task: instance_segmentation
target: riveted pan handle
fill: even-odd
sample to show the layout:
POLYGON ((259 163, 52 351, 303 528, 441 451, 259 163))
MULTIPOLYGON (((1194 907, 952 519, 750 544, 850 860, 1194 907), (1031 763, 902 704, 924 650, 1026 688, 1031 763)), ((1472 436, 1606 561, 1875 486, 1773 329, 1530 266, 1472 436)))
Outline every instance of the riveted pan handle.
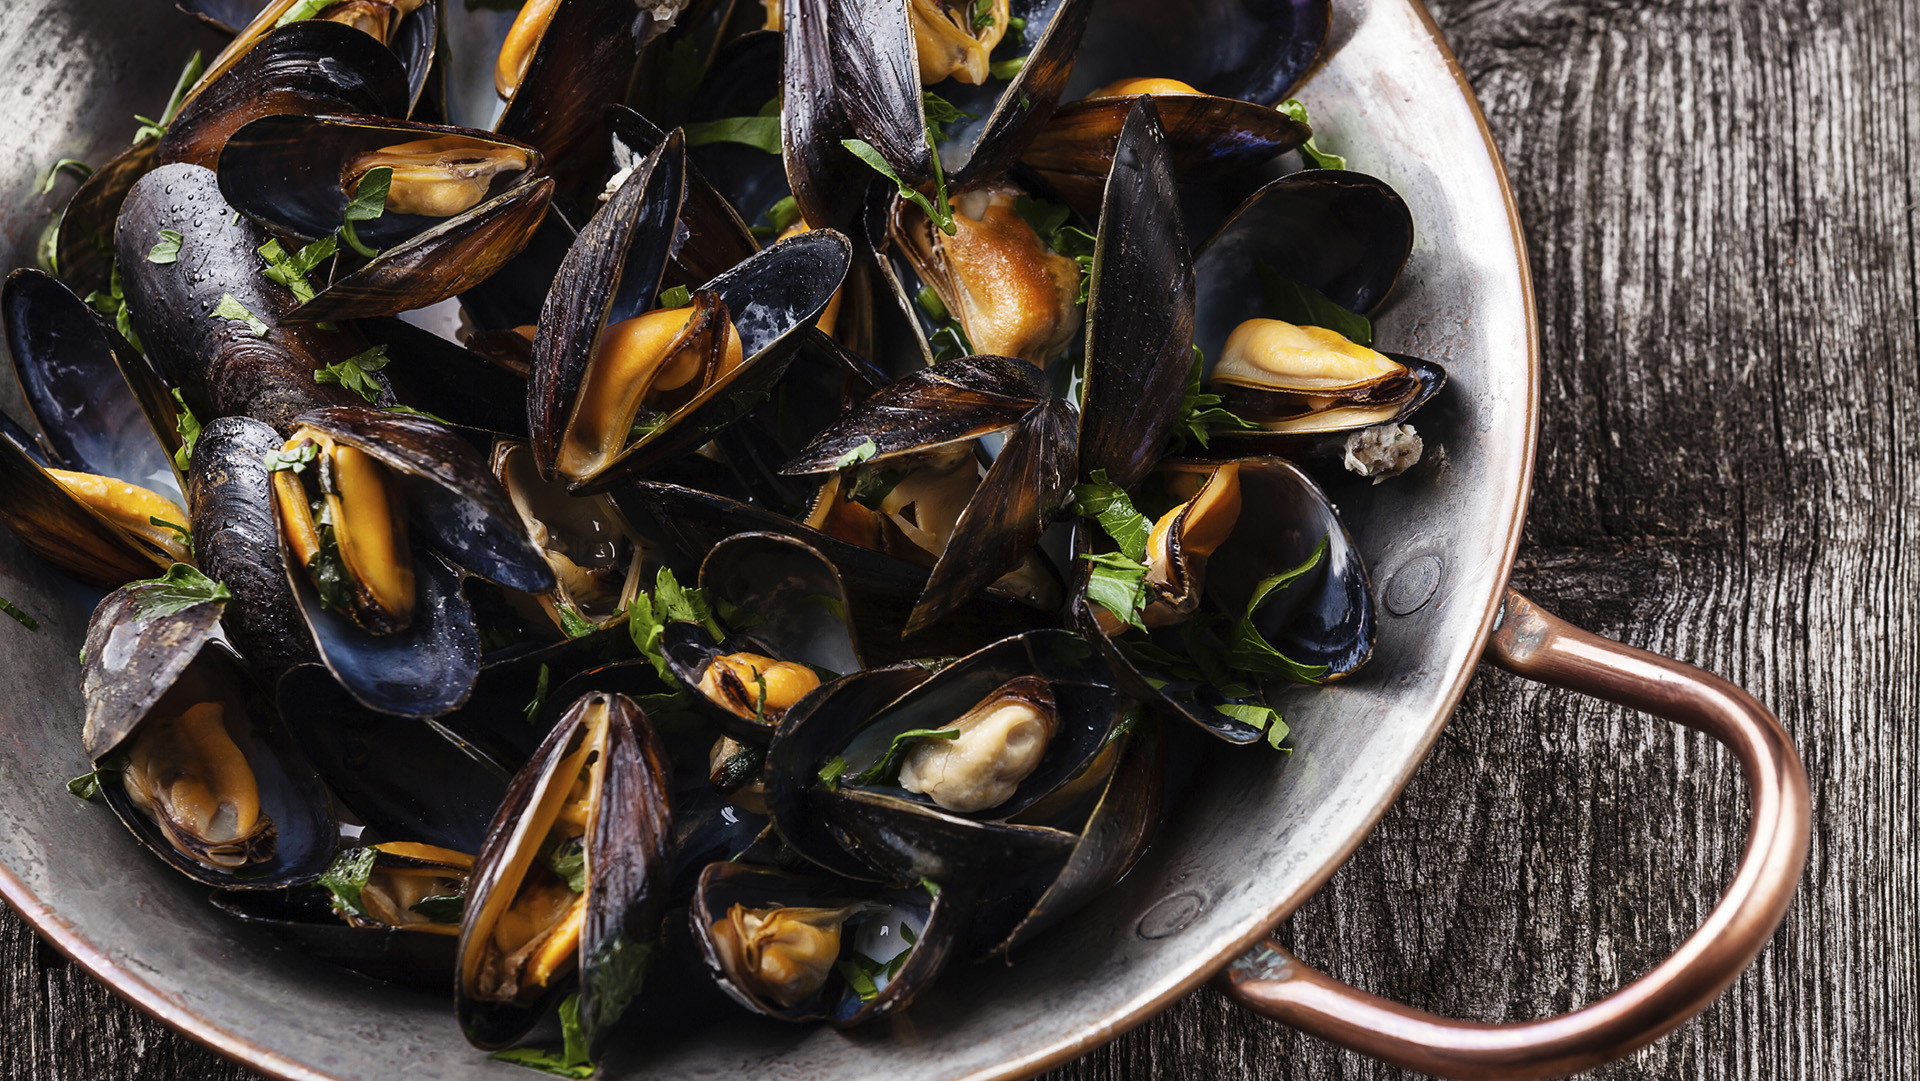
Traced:
POLYGON ((1484 656, 1505 669, 1538 681, 1583 692, 1698 729, 1731 747, 1743 768, 1749 789, 1750 823, 1747 847, 1737 872, 1716 908, 1674 954, 1632 984, 1580 1010, 1539 1021, 1493 1024, 1448 1019, 1400 1005, 1337 982, 1269 942, 1235 961, 1222 978, 1225 990, 1246 1006, 1310 1034, 1396 1065, 1448 1078, 1515 1081, 1564 1076, 1625 1056, 1676 1028, 1711 1002, 1746 968, 1780 923, 1805 862, 1810 828, 1808 785, 1796 751, 1775 716, 1746 692, 1703 670, 1590 634, 1545 612, 1511 589, 1484 656))

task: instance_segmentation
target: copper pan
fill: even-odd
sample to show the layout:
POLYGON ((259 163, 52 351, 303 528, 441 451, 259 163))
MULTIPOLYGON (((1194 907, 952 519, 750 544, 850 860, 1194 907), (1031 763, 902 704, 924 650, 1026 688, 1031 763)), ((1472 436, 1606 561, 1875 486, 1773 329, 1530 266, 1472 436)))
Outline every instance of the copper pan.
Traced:
MULTIPOLYGON (((1100 902, 1003 966, 956 972, 892 1028, 854 1034, 745 1024, 702 1032, 665 1046, 617 1045, 605 1077, 982 1081, 1026 1076, 1106 1042, 1216 975, 1246 1005, 1315 1034, 1416 1069, 1457 1077, 1530 1079, 1584 1069, 1630 1052, 1695 1014, 1745 968, 1781 920, 1807 852, 1807 783, 1793 748, 1771 712, 1708 673, 1594 637, 1549 617, 1506 588, 1528 496, 1537 421, 1538 340, 1522 232, 1495 145, 1445 43, 1417 0, 1341 0, 1325 63, 1302 91, 1324 140, 1396 187, 1410 204, 1420 239, 1378 333, 1389 348, 1442 361, 1453 375, 1448 392, 1419 418, 1434 458, 1394 484, 1339 484, 1332 492, 1374 570, 1382 611, 1378 654, 1360 677, 1287 703, 1298 745, 1290 760, 1260 753, 1221 754, 1144 863, 1100 902), (1421 762, 1483 658, 1540 681, 1581 690, 1704 730, 1732 746, 1746 773, 1751 809, 1747 853, 1722 902, 1671 959, 1614 996, 1561 1018, 1506 1027, 1454 1022, 1406 1010, 1330 981, 1265 940, 1355 850, 1421 762)), ((203 893, 141 850, 103 810, 66 795, 60 782, 82 772, 76 654, 92 599, 7 537, 0 537, 0 593, 41 619, 38 632, 0 626, 0 892, 51 942, 132 1002, 196 1039, 276 1077, 311 1079, 528 1077, 523 1069, 489 1060, 465 1046, 446 1000, 364 982, 246 934, 208 908, 203 893)), ((9 266, 32 264, 36 239, 71 183, 38 197, 45 169, 61 156, 106 161, 142 113, 158 107, 189 48, 219 46, 163 2, 12 0, 0 25, 0 48, 18 85, 0 99, 0 238, 9 266)))

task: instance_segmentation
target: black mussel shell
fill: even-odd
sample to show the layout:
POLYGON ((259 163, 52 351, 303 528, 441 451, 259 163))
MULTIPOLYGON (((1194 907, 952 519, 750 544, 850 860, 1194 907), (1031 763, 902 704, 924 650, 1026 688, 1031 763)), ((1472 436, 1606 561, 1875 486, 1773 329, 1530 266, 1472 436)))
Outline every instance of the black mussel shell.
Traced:
POLYGON ((484 1049, 500 1048, 526 1034, 569 979, 547 987, 535 1002, 485 1001, 474 993, 484 947, 492 936, 493 921, 510 903, 521 878, 511 870, 523 847, 546 839, 528 835, 525 819, 550 784, 573 784, 573 777, 555 778, 553 772, 590 733, 587 726, 597 711, 605 714, 604 761, 599 764, 600 788, 586 843, 586 913, 577 946, 580 1026, 595 1054, 640 984, 651 945, 658 941, 665 904, 672 816, 668 801, 670 771, 658 739, 640 708, 624 696, 593 692, 572 705, 510 787, 475 863, 462 925, 455 999, 462 1028, 471 1042, 484 1049))
MULTIPOLYGON (((563 710, 588 689, 626 689, 573 684, 582 673, 632 657, 634 648, 627 627, 617 625, 578 637, 511 652, 490 653, 481 668, 468 702, 458 710, 434 718, 431 724, 471 757, 504 776, 512 776, 525 766, 563 710)), ((662 684, 637 694, 668 690, 662 684)))
POLYGON ((789 710, 767 751, 768 805, 776 831, 784 842, 806 860, 841 877, 864 881, 880 876, 842 847, 810 804, 810 794, 819 783, 819 775, 853 732, 853 726, 926 681, 933 672, 921 664, 908 663, 859 671, 823 685, 789 710))
POLYGON ((75 192, 62 212, 56 244, 55 272, 80 295, 109 291, 114 260, 114 230, 118 215, 132 185, 157 165, 157 141, 145 141, 128 148, 93 173, 75 192))
MULTIPOLYGON (((781 715, 777 710, 756 718, 741 717, 697 689, 718 656, 746 652, 804 665, 828 679, 864 669, 850 618, 846 590, 833 563, 800 540, 774 533, 738 533, 720 542, 704 557, 698 581, 729 634, 724 643, 716 643, 704 627, 683 621, 668 626, 663 642, 666 660, 706 713, 729 736, 744 743, 766 744, 781 715)), ((755 687, 740 688, 747 699, 756 695, 755 687)))
POLYGON ((0 310, 21 391, 55 463, 64 468, 127 480, 177 500, 182 487, 171 456, 180 443, 174 405, 154 372, 106 330, 94 312, 62 283, 38 271, 24 268, 9 274, 0 290, 0 310))
POLYGON ((857 461, 880 461, 957 442, 976 439, 1014 426, 1048 396, 1050 385, 1044 373, 1032 365, 1014 358, 981 355, 960 358, 913 371, 879 388, 845 414, 838 417, 781 468, 787 474, 819 473, 838 469, 857 452, 857 461))
POLYGON ((1067 89, 1068 99, 1079 99, 1122 78, 1161 77, 1181 80, 1207 94, 1272 106, 1280 102, 1307 73, 1325 44, 1330 22, 1330 0, 1212 0, 1200 5, 1170 5, 1147 0, 1102 0, 1088 28, 1067 89))
POLYGON ((108 589, 153 575, 171 563, 172 557, 157 547, 135 539, 80 502, 47 472, 47 459, 28 433, 0 414, 0 518, 30 551, 83 581, 108 589))
POLYGON ((555 186, 551 178, 541 178, 509 188, 456 217, 441 222, 384 251, 367 265, 341 278, 284 317, 289 322, 318 322, 388 315, 426 307, 470 290, 512 261, 531 241, 548 210, 555 186))
POLYGON ((284 446, 284 439, 265 423, 243 417, 223 417, 205 426, 195 443, 188 487, 196 560, 208 577, 226 584, 232 594, 221 623, 232 643, 270 679, 289 668, 318 658, 282 566, 280 540, 265 455, 284 446))
POLYGON ((335 407, 299 415, 297 424, 327 433, 338 443, 354 446, 387 466, 402 485, 412 521, 428 544, 460 568, 510 589, 539 593, 554 588, 552 569, 530 541, 510 499, 477 450, 451 429, 428 418, 362 407, 335 407))
POLYGON ((351 327, 329 332, 279 325, 296 303, 292 293, 263 277, 258 249, 270 237, 235 212, 221 196, 214 172, 192 164, 171 164, 148 173, 130 190, 116 228, 116 249, 128 313, 149 358, 168 384, 181 390, 188 405, 202 418, 244 414, 284 429, 299 412, 330 404, 365 404, 353 391, 314 382, 314 368, 344 361, 368 348, 365 339, 351 327), (164 229, 182 235, 175 260, 159 264, 148 258, 164 229), (244 319, 215 315, 225 305, 235 305, 267 328, 261 335, 244 319))
POLYGON ((412 554, 417 593, 414 617, 407 628, 395 634, 371 635, 354 624, 350 618, 325 608, 305 571, 287 557, 286 575, 322 662, 363 707, 403 717, 435 717, 461 707, 469 697, 479 669, 480 645, 469 604, 460 593, 460 575, 425 549, 416 547, 412 554))
POLYGON ((848 229, 865 195, 865 181, 852 181, 864 167, 841 143, 854 135, 837 86, 835 51, 831 42, 833 0, 785 0, 782 6, 783 84, 781 116, 783 159, 788 185, 803 219, 815 228, 848 229))
POLYGON ((195 17, 215 31, 232 36, 251 23, 266 5, 262 0, 176 0, 176 8, 195 17))
POLYGON ((507 777, 470 756, 426 722, 396 718, 364 709, 321 666, 309 665, 289 671, 275 689, 281 713, 318 775, 346 808, 369 829, 362 843, 400 840, 421 842, 463 852, 476 852, 484 839, 488 823, 506 792, 507 777))
POLYGON ((787 1021, 828 1020, 837 1027, 852 1027, 904 1010, 918 991, 931 984, 952 954, 966 919, 963 911, 947 893, 932 894, 919 886, 878 890, 872 886, 794 874, 738 862, 711 864, 701 877, 691 911, 693 928, 714 979, 736 1001, 753 1012, 787 1021), (841 928, 841 956, 857 955, 886 966, 870 976, 875 994, 863 999, 837 968, 814 994, 788 1008, 767 999, 729 967, 715 931, 736 904, 753 910, 780 907, 859 908, 841 928))
MULTIPOLYGON (((933 89, 962 113, 978 117, 951 125, 940 151, 943 166, 953 185, 964 187, 991 181, 1009 168, 1045 127, 1067 85, 1095 4, 1094 0, 1013 0, 1009 6, 1012 14, 1026 19, 1025 29, 1008 34, 1030 48, 1017 74, 1002 87, 996 78, 980 88, 947 81, 933 89)), ((999 54, 1013 51, 1003 40, 999 54)))
MULTIPOLYGON (((743 213, 758 217, 759 211, 716 189, 695 163, 705 156, 689 146, 684 200, 680 210, 680 223, 685 233, 676 232, 670 259, 662 284, 694 287, 721 274, 751 256, 760 247, 742 219, 743 213)), ((631 169, 657 150, 669 135, 637 112, 620 105, 609 108, 606 120, 612 135, 615 167, 619 170, 631 169)), ((706 151, 737 150, 766 160, 769 156, 761 151, 723 144, 699 148, 706 151)), ((740 182, 736 173, 716 173, 732 184, 740 182)))
POLYGON ((775 512, 719 495, 671 484, 644 482, 613 491, 614 500, 632 520, 653 523, 684 552, 697 557, 737 532, 771 532, 796 538, 826 556, 839 570, 849 595, 851 620, 868 663, 890 663, 918 657, 968 653, 1013 631, 1043 626, 1047 617, 1030 606, 992 594, 967 597, 935 624, 916 631, 906 640, 908 618, 928 585, 927 569, 835 538, 775 512))
POLYGON ((1151 99, 1134 98, 1118 142, 1101 209, 1088 309, 1086 380, 1082 388, 1079 457, 1082 478, 1104 469, 1113 483, 1130 489, 1152 468, 1178 415, 1189 367, 1195 305, 1195 275, 1175 191, 1166 137, 1151 99))
POLYGON ((818 493, 818 483, 810 478, 782 475, 780 468, 825 431, 848 408, 867 397, 887 382, 885 375, 854 352, 845 348, 815 328, 802 332, 787 371, 766 400, 746 420, 725 430, 718 438, 728 464, 750 492, 749 501, 795 517, 804 517, 818 493))
POLYGON ((210 644, 223 605, 218 600, 178 606, 166 602, 164 585, 140 582, 108 595, 94 611, 84 648, 82 688, 87 709, 82 744, 91 760, 108 770, 99 788, 103 797, 146 848, 189 877, 212 886, 248 890, 274 889, 316 879, 330 864, 337 829, 328 796, 285 731, 271 705, 224 644, 210 644), (271 859, 228 871, 207 866, 177 851, 151 819, 135 807, 117 772, 142 725, 177 708, 208 701, 221 701, 228 709, 227 731, 245 755, 257 786, 261 811, 272 818, 275 846, 271 859))
MULTIPOLYGON (((483 335, 495 337, 521 327, 533 328, 538 322, 542 306, 560 265, 577 237, 577 231, 560 208, 552 205, 520 253, 500 266, 490 277, 474 285, 460 295, 461 308, 479 332, 465 340, 470 348, 483 352, 483 335)), ((515 366, 524 375, 530 366, 531 339, 527 337, 513 347, 520 359, 515 366)))
MULTIPOLYGON (((219 159, 218 172, 222 193, 233 206, 279 235, 309 242, 334 233, 342 225, 349 201, 343 182, 353 161, 361 155, 404 143, 455 137, 495 150, 525 153, 529 166, 493 176, 485 195, 498 195, 537 176, 541 163, 537 150, 484 131, 368 116, 279 114, 256 119, 233 134, 219 159)), ((355 225, 355 236, 370 247, 385 249, 464 214, 440 217, 393 211, 355 225)))
POLYGON ((273 114, 329 112, 405 117, 413 94, 406 72, 394 53, 358 29, 321 20, 306 20, 270 31, 224 71, 218 58, 159 142, 158 163, 187 162, 213 168, 230 136, 250 121, 273 114))
POLYGON ((456 965, 457 937, 445 934, 395 928, 375 928, 351 926, 333 913, 330 893, 316 886, 283 892, 253 892, 221 891, 210 898, 213 905, 242 924, 259 930, 301 954, 381 981, 443 993, 456 965))
POLYGON ((457 427, 476 430, 497 437, 524 439, 526 435, 526 379, 473 351, 396 317, 361 320, 358 326, 372 342, 387 346, 391 363, 384 371, 399 399, 457 427))
MULTIPOLYGON (((1158 94, 1151 96, 1166 134, 1167 151, 1174 175, 1185 178, 1243 174, 1300 145, 1311 136, 1311 129, 1282 112, 1256 103, 1201 94, 1158 94)), ((1045 130, 1029 145, 1021 160, 1073 207, 1089 216, 1096 216, 1120 135, 1132 106, 1132 97, 1119 96, 1072 102, 1056 109, 1045 130)))

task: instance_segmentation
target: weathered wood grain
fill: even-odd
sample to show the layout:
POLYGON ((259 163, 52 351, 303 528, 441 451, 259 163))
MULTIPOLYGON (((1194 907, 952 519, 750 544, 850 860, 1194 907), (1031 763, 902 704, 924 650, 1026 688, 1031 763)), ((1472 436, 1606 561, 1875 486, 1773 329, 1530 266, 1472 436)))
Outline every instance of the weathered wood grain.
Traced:
MULTIPOLYGON (((1916 437, 1915 149, 1920 10, 1898 0, 1642 0, 1450 0, 1435 7, 1503 147, 1527 225, 1546 347, 1540 460, 1518 587, 1581 625, 1727 674, 1773 705, 1799 742, 1812 780, 1817 822, 1808 874, 1784 929, 1748 974, 1697 1022, 1598 1076, 1615 1079, 1832 1079, 1920 1077, 1920 862, 1914 859, 1916 704, 1920 697, 1920 590, 1914 585, 1920 478, 1905 452, 1916 437)), ((1439 1011, 1488 1019, 1539 1017, 1595 999, 1665 956, 1712 906, 1744 839, 1745 799, 1733 761, 1702 736, 1490 671, 1478 678, 1451 728, 1377 832, 1284 932, 1303 957, 1363 987, 1439 1011)), ((0 913, 0 1080, 253 1077, 137 1014, 37 942, 10 911, 0 913)), ((1049 1075, 1051 1081, 1177 1078, 1373 1081, 1404 1076, 1244 1014, 1207 989, 1106 1048, 1049 1075)))

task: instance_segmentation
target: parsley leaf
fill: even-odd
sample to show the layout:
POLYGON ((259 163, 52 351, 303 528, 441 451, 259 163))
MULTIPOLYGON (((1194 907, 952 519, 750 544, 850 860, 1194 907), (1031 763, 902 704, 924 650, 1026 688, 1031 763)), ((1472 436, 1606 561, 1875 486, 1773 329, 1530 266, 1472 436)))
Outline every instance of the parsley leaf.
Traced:
POLYGON ((369 403, 376 401, 384 391, 380 383, 372 378, 372 374, 381 370, 390 362, 385 345, 377 345, 344 361, 323 367, 314 372, 314 383, 339 385, 355 393, 369 403))
POLYGON ((1089 482, 1074 486, 1073 496, 1077 513, 1096 520, 1127 558, 1137 563, 1145 563, 1147 542, 1153 522, 1135 508, 1125 490, 1112 483, 1105 470, 1095 470, 1089 482))
POLYGON ((306 278, 319 264, 336 253, 338 246, 336 237, 330 235, 303 247, 298 253, 289 255, 277 239, 271 240, 257 249, 269 264, 263 275, 293 292, 298 302, 304 303, 314 298, 316 291, 306 278))
POLYGON ((783 233, 795 222, 801 219, 796 200, 791 194, 777 201, 766 209, 761 216, 767 225, 756 224, 748 230, 757 238, 776 237, 783 233))
POLYGON ((1193 349, 1193 359, 1173 428, 1176 452, 1190 440, 1208 448, 1211 435, 1217 430, 1258 430, 1259 426, 1219 406, 1223 396, 1203 391, 1204 355, 1196 345, 1193 349))
POLYGON ((992 78, 1009 81, 1015 78, 1023 68, 1028 59, 1025 55, 1005 60, 992 62, 989 66, 989 71, 992 78))
POLYGON ((663 309, 676 309, 685 307, 691 304, 691 293, 686 285, 677 285, 661 291, 659 295, 659 307, 663 309))
POLYGON ((568 995, 561 1003, 559 1010, 564 1049, 559 1053, 535 1048, 516 1048, 493 1053, 492 1058, 563 1077, 582 1079, 590 1078, 596 1069, 588 1056, 587 1042, 579 1020, 579 996, 577 992, 568 995))
POLYGON ((225 584, 208 578, 198 570, 186 564, 173 563, 162 577, 129 583, 124 589, 137 591, 136 604, 142 618, 169 616, 202 603, 230 601, 233 596, 225 584))
POLYGON ((818 772, 818 778, 822 785, 829 790, 837 788, 841 777, 847 768, 847 764, 842 757, 836 756, 828 761, 818 772))
POLYGON ((180 232, 169 229, 161 229, 158 234, 159 240, 150 250, 147 257, 149 262, 158 265, 168 265, 177 262, 184 236, 180 232))
POLYGON ((370 847, 348 849, 339 855, 317 883, 332 893, 335 909, 363 917, 367 916, 362 899, 362 894, 378 856, 377 849, 370 847))
POLYGON ((848 783, 859 785, 869 785, 877 782, 890 783, 897 774, 901 764, 900 760, 912 742, 924 739, 955 740, 961 733, 957 727, 936 729, 912 729, 895 735, 885 753, 871 766, 849 779, 848 783))
POLYGON ((120 774, 120 770, 100 766, 93 771, 67 781, 65 787, 72 794, 86 800, 94 799, 103 784, 111 783, 111 778, 120 774))
POLYGON ((49 171, 40 191, 43 195, 51 192, 61 171, 68 170, 76 174, 83 184, 93 174, 94 168, 78 159, 64 158, 56 162, 49 171))
MULTIPOLYGON (((919 207, 944 234, 954 236, 957 230, 947 198, 945 180, 937 150, 932 155, 935 183, 935 193, 932 199, 907 184, 872 145, 861 139, 843 139, 842 145, 870 167, 895 183, 900 197, 919 207)), ((929 135, 929 146, 935 142, 929 135)))
POLYGON ((628 607, 629 633, 637 649, 651 661, 656 671, 670 687, 680 685, 664 657, 660 644, 667 624, 676 620, 700 623, 715 642, 723 641, 726 635, 715 619, 703 590, 682 587, 669 568, 661 567, 657 575, 653 594, 640 589, 628 607))
POLYGON ((1371 345, 1373 336, 1370 319, 1338 304, 1311 287, 1281 275, 1262 261, 1255 266, 1261 282, 1262 316, 1299 325, 1317 326, 1335 331, 1356 344, 1371 345))
POLYGON ((307 466, 316 460, 318 453, 318 446, 311 442, 303 442, 292 450, 278 449, 268 451, 261 460, 269 472, 291 471, 297 474, 303 473, 307 466))
POLYGON ((38 626, 37 620, 9 600, 0 597, 0 610, 30 630, 37 630, 38 626))
POLYGON ((253 315, 249 310, 230 294, 223 294, 211 317, 245 323, 255 337, 265 337, 269 329, 267 324, 253 315))
POLYGON ((586 856, 581 838, 569 838, 556 845, 546 858, 547 865, 555 875, 567 883, 570 890, 576 894, 584 894, 586 887, 586 856))
POLYGON ((1324 561, 1329 549, 1329 538, 1323 537, 1310 556, 1302 564, 1264 578, 1252 592, 1245 610, 1226 631, 1227 663, 1239 671, 1284 677, 1302 683, 1319 683, 1329 671, 1326 665, 1305 665, 1286 657, 1270 644, 1254 623, 1253 616, 1271 596, 1287 587, 1324 561))
POLYGON ((326 9, 342 1, 340 0, 299 0, 275 22, 275 29, 300 21, 312 19, 326 9))
POLYGON ((378 250, 369 247, 359 240, 353 228, 354 222, 376 220, 384 215, 393 173, 392 167, 378 166, 363 173, 345 210, 344 220, 338 234, 353 250, 369 260, 378 256, 378 250))
MULTIPOLYGON (((1343 156, 1322 151, 1316 144, 1316 138, 1311 135, 1299 149, 1313 168, 1345 170, 1349 165, 1343 156)), ((1297 99, 1288 98, 1274 108, 1295 121, 1312 128, 1306 107, 1297 99)))
POLYGON ((1279 750, 1290 730, 1281 715, 1269 706, 1258 704, 1223 703, 1212 705, 1215 712, 1246 724, 1265 733, 1269 745, 1279 750))
POLYGON ((192 453, 203 427, 185 402, 179 389, 172 389, 170 392, 176 405, 176 428, 181 444, 174 456, 175 465, 183 473, 190 469, 192 453))
POLYGON ((834 465, 835 469, 843 469, 871 459, 877 452, 878 448, 874 439, 868 438, 858 445, 849 450, 836 459, 834 465))
POLYGON ((534 694, 532 699, 525 708, 524 713, 528 724, 535 724, 547 698, 550 680, 549 666, 544 663, 540 665, 534 694))
POLYGON ((587 618, 571 605, 561 604, 556 609, 560 617, 563 632, 569 638, 579 638, 591 633, 597 628, 593 621, 587 618))
POLYGON ((879 989, 872 976, 882 967, 877 963, 856 953, 853 958, 837 960, 835 965, 850 989, 864 1002, 870 1002, 878 997, 879 989))
POLYGON ((462 894, 432 896, 424 898, 410 906, 410 910, 423 916, 435 923, 456 925, 461 922, 464 910, 465 898, 462 894))
POLYGON ((1147 566, 1120 553, 1100 553, 1081 556, 1093 566, 1087 589, 1087 597, 1127 624, 1145 630, 1142 615, 1147 602, 1147 566))
POLYGON ((780 113, 780 101, 777 97, 767 101, 758 113, 752 116, 730 117, 682 125, 688 148, 724 142, 741 144, 777 156, 783 152, 780 113))
POLYGON ((125 300, 117 261, 111 264, 108 292, 92 291, 83 301, 104 316, 112 318, 117 331, 137 350, 144 353, 144 346, 131 324, 129 311, 125 300))

